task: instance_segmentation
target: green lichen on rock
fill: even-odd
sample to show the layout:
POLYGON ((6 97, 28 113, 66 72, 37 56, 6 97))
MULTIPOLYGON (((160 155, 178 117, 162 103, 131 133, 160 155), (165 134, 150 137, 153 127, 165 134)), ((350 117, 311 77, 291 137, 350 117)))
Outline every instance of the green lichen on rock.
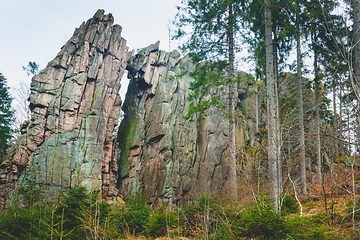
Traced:
POLYGON ((118 178, 120 179, 128 175, 128 174, 130 167, 130 159, 129 161, 130 154, 130 150, 134 145, 137 129, 138 124, 140 119, 135 115, 137 114, 129 114, 129 115, 125 117, 121 123, 119 128, 118 137, 117 136, 120 151, 120 155, 118 163, 119 165, 119 174, 118 178))

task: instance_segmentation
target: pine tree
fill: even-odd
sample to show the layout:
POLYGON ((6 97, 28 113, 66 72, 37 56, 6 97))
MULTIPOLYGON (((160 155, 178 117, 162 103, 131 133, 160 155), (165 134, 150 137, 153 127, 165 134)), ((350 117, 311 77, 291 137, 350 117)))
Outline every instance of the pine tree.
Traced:
POLYGON ((328 17, 335 7, 336 6, 335 1, 318 1, 314 2, 305 2, 304 6, 309 14, 310 19, 309 24, 308 22, 311 38, 311 43, 310 47, 313 53, 314 84, 315 104, 316 107, 315 112, 315 121, 316 131, 315 135, 316 139, 316 149, 317 167, 316 171, 317 179, 318 183, 322 183, 322 177, 323 179, 322 170, 323 161, 322 150, 321 125, 321 103, 323 94, 322 87, 321 61, 321 57, 323 50, 324 40, 327 34, 329 34, 324 26, 328 26, 328 17))
POLYGON ((360 37, 360 1, 358 0, 351 0, 352 12, 353 25, 354 37, 353 41, 354 51, 354 64, 353 68, 354 72, 354 80, 353 78, 354 85, 354 89, 355 93, 359 101, 360 97, 359 89, 360 87, 360 43, 359 45, 360 37))
POLYGON ((11 108, 12 98, 9 93, 9 87, 7 87, 6 82, 6 78, 0 72, 0 162, 4 161, 9 147, 9 142, 11 138, 12 129, 11 126, 14 120, 14 116, 13 118, 14 113, 12 109, 11 108))
POLYGON ((296 52, 297 58, 296 63, 297 61, 297 85, 298 103, 298 107, 299 111, 298 113, 300 140, 299 138, 300 146, 299 144, 300 152, 299 160, 300 170, 300 185, 302 194, 307 194, 306 173, 306 157, 305 140, 304 117, 303 97, 302 80, 302 66, 301 45, 300 40, 301 40, 300 15, 300 5, 299 0, 297 0, 296 5, 295 15, 296 15, 295 19, 296 25, 296 47, 297 51, 296 52))
POLYGON ((271 4, 270 0, 265 0, 265 38, 266 60, 266 73, 267 95, 267 111, 268 133, 268 152, 269 172, 272 189, 271 192, 272 192, 271 196, 274 203, 275 211, 280 211, 281 178, 281 164, 280 147, 279 124, 279 118, 277 106, 276 91, 275 73, 274 60, 274 54, 272 32, 273 27, 272 23, 271 4))
POLYGON ((358 140, 357 139, 357 144, 359 144, 360 140, 360 105, 360 43, 359 45, 360 39, 360 0, 351 0, 351 5, 353 9, 352 15, 353 25, 353 32, 354 36, 353 43, 354 48, 353 53, 354 57, 353 74, 350 74, 351 77, 352 87, 356 97, 357 97, 357 115, 356 115, 358 127, 357 126, 356 132, 358 140))

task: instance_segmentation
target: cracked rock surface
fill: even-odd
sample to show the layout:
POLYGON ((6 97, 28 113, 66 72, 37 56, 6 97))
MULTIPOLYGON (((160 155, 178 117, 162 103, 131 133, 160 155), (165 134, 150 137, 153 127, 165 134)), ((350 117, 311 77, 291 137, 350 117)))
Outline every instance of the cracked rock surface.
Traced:
MULTIPOLYGON (((204 121, 200 123, 187 121, 184 117, 187 112, 190 103, 187 99, 190 82, 194 80, 187 74, 183 75, 182 71, 191 72, 194 67, 191 60, 188 56, 181 58, 179 53, 175 50, 170 53, 159 50, 159 42, 143 49, 133 57, 128 67, 130 82, 123 108, 124 116, 120 126, 118 140, 120 149, 118 186, 123 196, 139 191, 144 193, 150 203, 175 203, 195 199, 204 195, 216 197, 229 191, 227 178, 229 169, 229 141, 228 137, 229 121, 224 117, 224 113, 217 108, 212 108, 204 121)), ((219 97, 228 95, 218 91, 219 97)))
MULTIPOLYGON (((194 122, 185 119, 190 104, 188 100, 190 83, 194 80, 187 74, 195 69, 189 56, 181 57, 178 51, 166 52, 159 49, 159 42, 141 50, 137 54, 129 53, 126 42, 121 36, 121 27, 115 24, 111 14, 105 15, 103 10, 98 10, 93 17, 76 29, 73 35, 47 67, 32 79, 30 100, 31 120, 23 123, 21 133, 11 159, 0 164, 0 212, 8 205, 17 186, 33 182, 37 183, 50 199, 55 198, 61 190, 76 186, 84 186, 90 191, 98 191, 109 202, 117 203, 117 196, 126 197, 134 193, 140 193, 147 197, 149 204, 174 204, 194 200, 202 196, 215 197, 229 194, 231 187, 229 176, 230 169, 229 128, 230 123, 226 112, 216 107, 210 108, 204 120, 199 123, 194 115, 194 122), (114 133, 119 120, 122 102, 119 94, 120 82, 126 68, 130 81, 123 107, 124 115, 117 134, 114 133)), ((238 99, 238 106, 249 111, 240 119, 236 119, 236 139, 240 162, 247 155, 242 153, 247 145, 255 145, 255 127, 252 119, 255 105, 251 98, 245 99, 248 86, 239 81, 234 92, 238 99)), ((229 100, 228 88, 210 89, 209 95, 218 97, 227 105, 229 100)), ((250 193, 243 191, 243 196, 250 193)))
POLYGON ((47 67, 32 79, 31 85, 30 106, 32 114, 31 120, 23 129, 24 134, 20 138, 18 148, 12 160, 4 163, 0 166, 0 185, 1 206, 7 206, 9 199, 9 194, 17 185, 29 180, 35 181, 51 190, 78 185, 82 185, 91 190, 101 191, 104 198, 112 198, 116 193, 117 165, 114 161, 114 129, 117 125, 122 101, 118 93, 121 85, 120 81, 124 73, 129 55, 125 40, 121 36, 122 27, 113 24, 114 20, 111 14, 105 15, 103 10, 98 10, 93 17, 76 29, 72 37, 61 49, 55 59, 48 63, 47 67))

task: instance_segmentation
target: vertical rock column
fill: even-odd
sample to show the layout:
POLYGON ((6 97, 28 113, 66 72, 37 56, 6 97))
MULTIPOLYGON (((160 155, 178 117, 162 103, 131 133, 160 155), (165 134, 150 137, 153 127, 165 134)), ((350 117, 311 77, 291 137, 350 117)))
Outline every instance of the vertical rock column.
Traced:
MULTIPOLYGON (((178 52, 174 50, 170 53, 159 50, 159 42, 139 51, 131 60, 128 67, 130 82, 123 108, 125 114, 120 126, 118 139, 120 150, 118 186, 123 197, 136 192, 144 193, 150 203, 175 203, 195 199, 204 195, 215 197, 229 193, 229 160, 228 120, 220 109, 215 107, 210 109, 206 118, 203 122, 197 124, 196 115, 194 123, 185 119, 190 103, 187 98, 190 92, 189 87, 193 80, 188 73, 195 69, 189 56, 181 58, 178 52)), ((224 98, 227 94, 223 91, 215 89, 208 93, 224 98)))
POLYGON ((8 193, 20 182, 25 182, 31 179, 47 188, 54 189, 65 188, 80 185, 84 186, 90 190, 101 190, 104 197, 111 198, 116 192, 117 164, 114 159, 114 129, 117 124, 120 112, 121 100, 118 93, 121 85, 120 81, 125 70, 128 57, 128 48, 125 41, 121 36, 121 26, 113 24, 114 20, 111 14, 105 15, 103 10, 98 10, 93 17, 76 29, 72 37, 62 48, 56 57, 48 64, 46 68, 33 78, 31 84, 30 106, 32 113, 32 118, 27 127, 27 131, 20 139, 19 147, 11 161, 2 164, 1 168, 2 184, 0 188, 3 205, 7 203, 8 193))

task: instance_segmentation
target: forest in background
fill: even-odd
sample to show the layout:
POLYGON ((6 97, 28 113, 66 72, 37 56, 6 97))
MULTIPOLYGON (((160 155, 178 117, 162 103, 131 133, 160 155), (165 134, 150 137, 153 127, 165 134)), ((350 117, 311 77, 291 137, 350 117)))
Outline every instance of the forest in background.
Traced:
MULTIPOLYGON (((198 70, 193 75, 195 80, 192 86, 193 93, 190 97, 193 102, 190 112, 203 113, 209 106, 222 104, 211 98, 204 99, 205 91, 214 86, 225 86, 224 82, 228 81, 229 96, 236 96, 234 84, 237 80, 235 69, 241 68, 241 60, 238 56, 247 46, 249 53, 248 61, 253 60, 254 83, 257 101, 256 129, 266 128, 264 136, 266 137, 267 175, 270 181, 270 198, 274 204, 274 211, 281 211, 281 196, 284 192, 285 182, 295 185, 298 196, 309 194, 309 185, 313 187, 318 185, 325 189, 324 184, 344 184, 353 200, 357 199, 355 177, 358 165, 359 117, 359 35, 359 1, 235 1, 183 1, 184 6, 180 7, 175 22, 179 29, 175 37, 187 39, 180 49, 191 54, 198 70), (337 163, 351 168, 352 180, 335 181, 337 163), (209 72, 221 69, 227 73, 227 78, 206 78, 204 72, 209 72), (265 115, 266 124, 261 124, 261 114, 265 115), (209 60, 212 64, 203 64, 209 60)), ((229 128, 231 134, 232 162, 233 196, 237 196, 237 187, 236 176, 238 168, 236 137, 236 120, 229 128)), ((230 98, 226 104, 231 118, 236 119, 238 99, 230 98)))

